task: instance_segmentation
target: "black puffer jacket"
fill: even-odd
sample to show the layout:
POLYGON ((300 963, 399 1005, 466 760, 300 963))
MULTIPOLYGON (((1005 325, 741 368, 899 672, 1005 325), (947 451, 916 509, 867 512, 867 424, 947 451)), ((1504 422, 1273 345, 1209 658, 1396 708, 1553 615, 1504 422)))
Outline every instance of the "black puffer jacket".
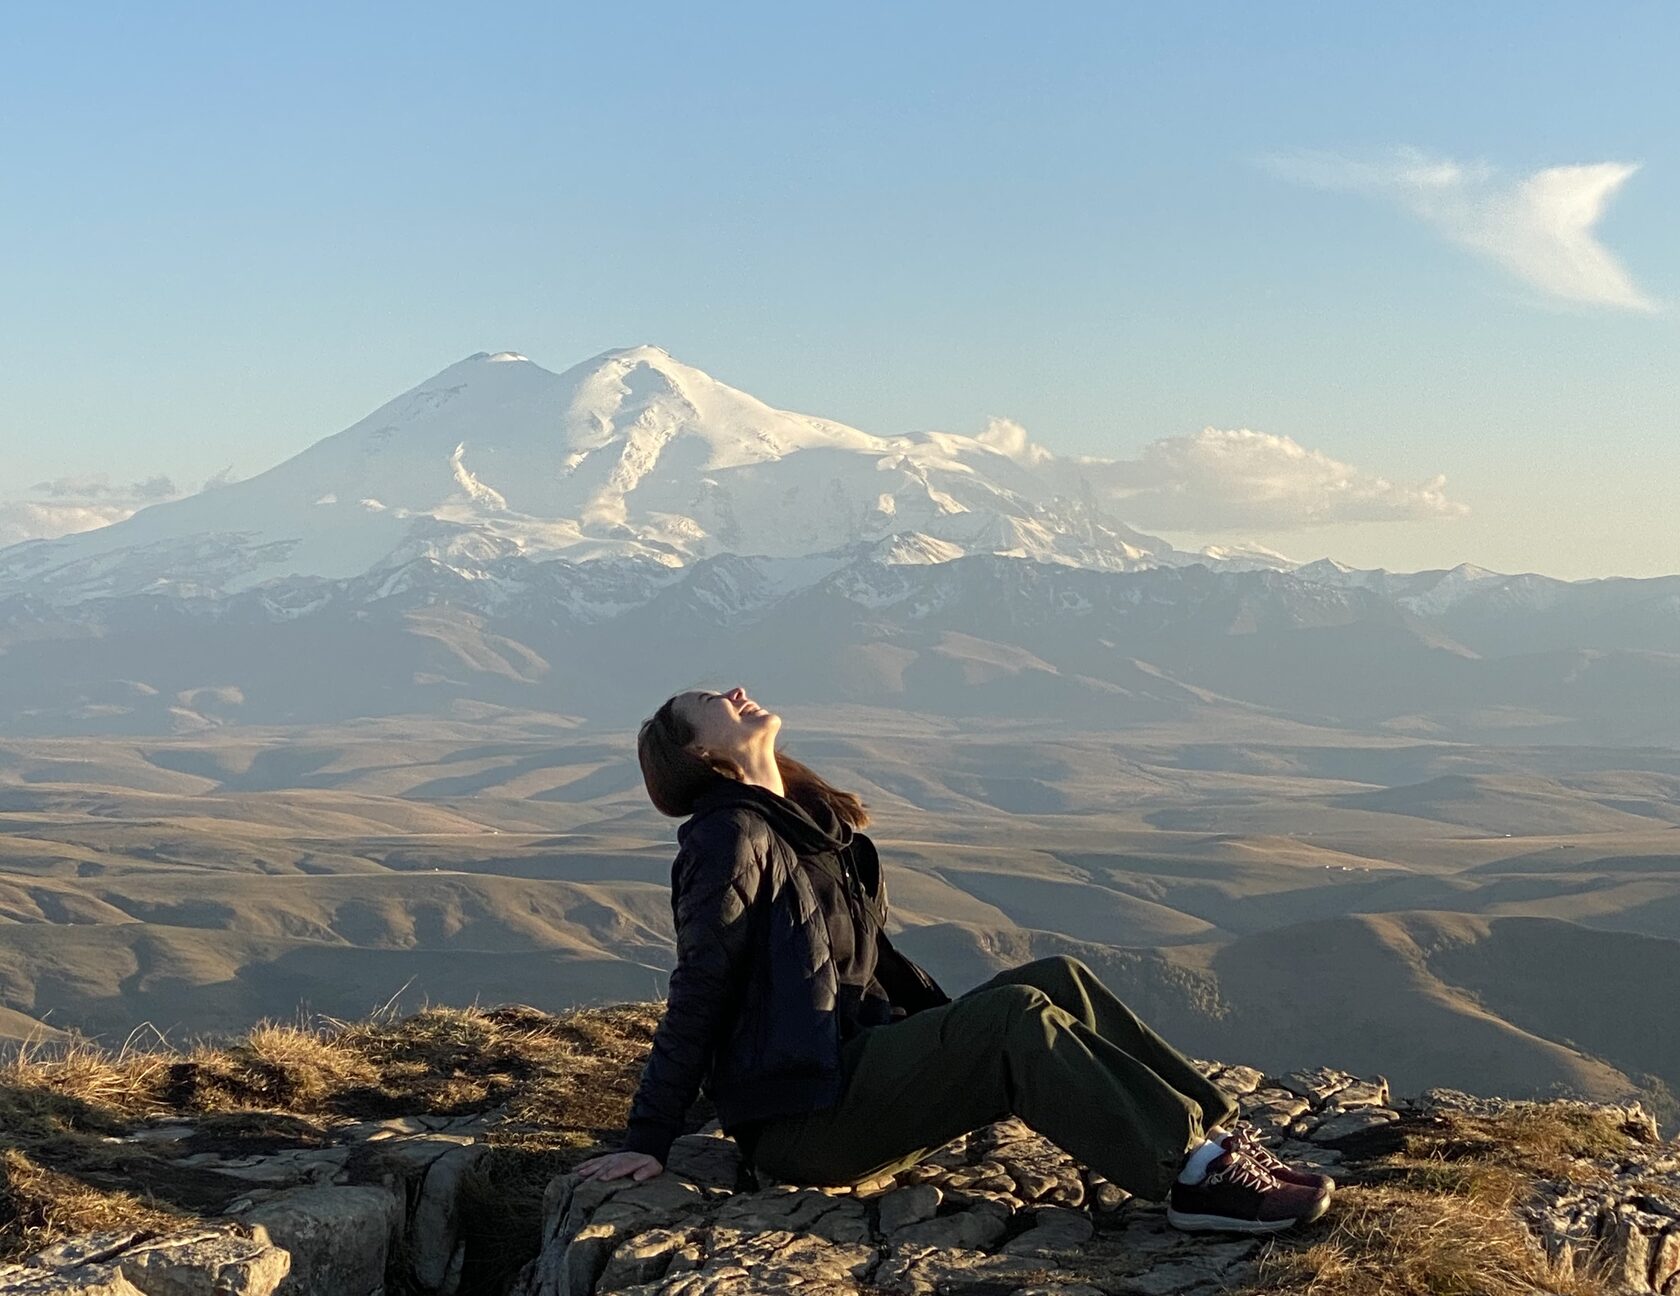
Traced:
POLYGON ((630 1111, 624 1148, 665 1158, 695 1097, 703 1087, 727 1133, 762 1119, 823 1109, 838 1101, 843 1080, 837 1010, 840 991, 829 935, 829 918, 801 858, 827 851, 847 852, 860 880, 876 955, 875 980, 904 1015, 951 1001, 929 974, 893 948, 885 933, 888 892, 873 842, 830 813, 820 825, 802 806, 765 788, 720 777, 677 831, 679 849, 671 872, 677 963, 669 979, 666 1007, 630 1111))

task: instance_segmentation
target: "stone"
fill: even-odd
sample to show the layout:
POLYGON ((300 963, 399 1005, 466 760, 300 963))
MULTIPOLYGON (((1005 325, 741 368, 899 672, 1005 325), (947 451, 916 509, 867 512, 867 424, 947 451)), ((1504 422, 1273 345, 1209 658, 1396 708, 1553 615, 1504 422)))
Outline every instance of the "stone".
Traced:
POLYGON ((878 1208, 879 1228, 883 1234, 891 1234, 902 1227, 935 1217, 943 1197, 942 1191, 934 1184, 917 1184, 898 1189, 881 1197, 878 1208))
POLYGON ((717 1223, 751 1230, 785 1230, 796 1233, 806 1233, 837 1242, 865 1241, 870 1235, 863 1203, 850 1198, 831 1195, 807 1188, 793 1192, 770 1195, 740 1195, 724 1202, 713 1217, 717 1223))
POLYGON ((1648 1286, 1654 1291, 1663 1292, 1680 1276, 1680 1225, 1670 1225, 1653 1246, 1648 1282, 1648 1286))
POLYGON ((1215 1081, 1222 1090, 1240 1098, 1252 1093, 1262 1085, 1265 1078, 1263 1072, 1251 1067, 1236 1065, 1223 1068, 1215 1081))
POLYGON ((0 1269, 0 1296, 147 1296, 137 1288, 113 1265, 94 1265, 63 1269, 41 1269, 28 1266, 6 1266, 0 1269))
POLYGON ((345 1165, 348 1155, 347 1149, 311 1149, 285 1152, 255 1160, 247 1164, 211 1161, 205 1163, 227 1176, 247 1183, 275 1186, 330 1182, 335 1174, 345 1165))
POLYGON ((472 1144, 475 1140, 465 1135, 449 1133, 428 1132, 413 1136, 397 1136, 371 1143, 368 1152, 372 1158, 371 1165, 396 1171, 406 1177, 420 1178, 436 1160, 454 1148, 472 1144))
POLYGON ((896 1249, 881 1261, 871 1277, 872 1284, 879 1291, 912 1296, 940 1296, 947 1292, 1008 1290, 1004 1285, 1012 1275, 1027 1280, 1041 1278, 1044 1267, 1043 1261, 1028 1257, 986 1254, 981 1252, 910 1247, 896 1249))
POLYGON ((733 1140, 721 1135, 694 1134, 681 1136, 673 1143, 664 1163, 666 1170, 699 1184, 732 1190, 738 1188, 742 1169, 741 1151, 733 1140))
POLYGON ((1310 1104, 1306 1099, 1286 1089, 1278 1088, 1258 1089, 1243 1106, 1244 1114, 1250 1122, 1256 1125, 1286 1126, 1309 1109, 1310 1104))
POLYGON ((1319 1123, 1306 1133, 1306 1137, 1316 1143, 1332 1143, 1399 1120, 1399 1114, 1391 1109, 1383 1108, 1358 1108, 1333 1115, 1319 1123))
POLYGON ((392 1138, 424 1134, 429 1129, 418 1117, 398 1117, 384 1120, 360 1122, 344 1128, 344 1136, 351 1141, 382 1141, 392 1138))
POLYGON ((1082 1283, 1071 1284, 1045 1285, 1037 1284, 1016 1288, 1009 1296, 1108 1296, 1101 1288, 1082 1283))
POLYGON ((473 1143, 448 1148, 427 1169, 408 1229, 407 1255, 414 1279, 422 1289, 445 1296, 454 1296, 446 1280, 457 1252, 459 1237, 459 1204, 463 1179, 489 1150, 485 1144, 473 1143))
POLYGON ((1371 1080, 1354 1080, 1335 1093, 1331 1101, 1332 1107, 1344 1110, 1360 1107, 1388 1107, 1391 1101, 1388 1080, 1384 1077, 1378 1076, 1371 1080))
MULTIPOLYGON (((513 1288, 518 1296, 854 1296, 864 1289, 899 1296, 932 1296, 972 1289, 1007 1296, 1098 1291, 1116 1296, 1202 1296, 1249 1281, 1260 1242, 1252 1239, 1222 1242, 1168 1228, 1161 1203, 1137 1200, 1013 1117, 970 1132, 895 1176, 874 1199, 858 1185, 824 1188, 768 1181, 749 1191, 754 1176, 732 1179, 731 1147, 716 1131, 690 1136, 693 1158, 670 1157, 666 1172, 640 1185, 609 1187, 560 1176, 545 1193, 543 1251, 513 1288), (676 1172, 685 1164, 697 1178, 676 1172)), ((1299 1086, 1347 1093, 1354 1105, 1317 1104, 1260 1076, 1222 1068, 1236 1086, 1256 1085, 1251 1101, 1274 1118, 1274 1142, 1290 1124, 1306 1128, 1328 1119, 1378 1118, 1365 1100, 1383 1092, 1381 1079, 1361 1081, 1341 1071, 1297 1074, 1299 1086)), ((1314 1143, 1285 1144, 1297 1163, 1333 1164, 1344 1154, 1314 1143)))
POLYGON ((612 1253, 596 1285, 601 1291, 615 1291, 621 1288, 649 1282, 664 1276, 679 1252, 689 1248, 698 1262, 699 1250, 693 1246, 693 1230, 681 1228, 656 1228, 624 1240, 612 1253))
POLYGON ((148 1236, 145 1232, 129 1231, 104 1232, 67 1240, 36 1253, 27 1259, 26 1264, 32 1268, 63 1269, 81 1265, 97 1265, 111 1260, 125 1249, 148 1236))
POLYGON ((893 1243, 945 1248, 979 1249, 1003 1236, 1007 1226, 997 1213, 976 1209, 967 1209, 906 1226, 893 1235, 893 1243))
POLYGON ((406 1214, 404 1203, 385 1187, 365 1186, 319 1186, 290 1190, 254 1207, 241 1218, 262 1238, 291 1253, 291 1270, 278 1290, 303 1296, 330 1292, 337 1296, 369 1296, 383 1289, 388 1256, 395 1241, 401 1236, 406 1214))
POLYGON ((1278 1086, 1315 1105, 1321 1104, 1345 1088, 1356 1079, 1349 1074, 1329 1068, 1320 1067, 1288 1073, 1280 1079, 1278 1086))
POLYGON ((1613 1283, 1641 1290, 1646 1289, 1653 1257, 1652 1237, 1640 1227, 1637 1216, 1630 1212, 1623 1211, 1618 1213, 1605 1239, 1606 1244, 1600 1256, 1598 1272, 1613 1283))
POLYGON ((1002 1250, 1009 1254, 1054 1255, 1076 1251, 1091 1239, 1095 1227, 1088 1213, 1063 1208, 1046 1207, 1034 1211, 1032 1227, 1006 1242, 1002 1250))
POLYGON ((125 1277, 149 1296, 268 1296, 280 1289, 292 1266, 291 1254, 261 1238, 223 1229, 162 1238, 140 1244, 123 1252, 116 1262, 125 1277))

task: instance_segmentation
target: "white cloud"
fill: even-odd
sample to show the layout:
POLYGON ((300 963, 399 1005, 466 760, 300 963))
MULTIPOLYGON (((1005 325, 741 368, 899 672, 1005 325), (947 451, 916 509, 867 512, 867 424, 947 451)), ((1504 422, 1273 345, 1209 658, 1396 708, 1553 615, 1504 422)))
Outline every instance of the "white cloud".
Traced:
POLYGON ((1064 472, 1087 479, 1131 525, 1208 532, 1244 529, 1287 530, 1339 523, 1405 521, 1457 518, 1468 513, 1468 507, 1446 497, 1444 475, 1408 487, 1302 446, 1289 437, 1242 429, 1222 430, 1209 427, 1197 433, 1159 439, 1145 447, 1137 460, 1070 459, 1062 461, 1064 472))
POLYGON ((1033 465, 1045 462, 1052 457, 1052 453, 1045 447, 1031 441, 1026 429, 1019 423, 1010 419, 993 417, 976 439, 981 443, 1022 464, 1033 465))
MULTIPOLYGON (((179 488, 169 476, 159 475, 127 484, 112 483, 105 473, 61 477, 35 483, 23 497, 0 501, 0 548, 32 539, 51 539, 96 529, 122 521, 147 505, 182 497, 193 492, 179 488)), ((231 465, 204 482, 200 489, 213 489, 231 482, 231 465)))
POLYGON ((120 506, 54 503, 44 501, 14 500, 0 502, 0 548, 30 539, 51 538, 96 529, 131 516, 134 509, 120 506))
POLYGON ((1264 158, 1263 164, 1280 176, 1315 187, 1372 193, 1392 200, 1458 244, 1487 257, 1532 286, 1556 299, 1647 312, 1658 308, 1593 232, 1610 200, 1639 168, 1637 163, 1608 162, 1548 167, 1524 176, 1506 176, 1483 164, 1465 164, 1404 148, 1380 162, 1360 161, 1325 153, 1301 152, 1264 158))

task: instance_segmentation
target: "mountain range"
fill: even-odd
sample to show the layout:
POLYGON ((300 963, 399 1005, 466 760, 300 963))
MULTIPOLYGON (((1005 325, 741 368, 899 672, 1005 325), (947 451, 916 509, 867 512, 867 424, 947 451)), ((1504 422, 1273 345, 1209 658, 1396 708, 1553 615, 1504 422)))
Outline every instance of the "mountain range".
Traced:
POLYGON ((473 354, 283 463, 248 479, 150 507, 115 525, 54 540, 30 541, 0 553, 0 594, 30 592, 57 604, 136 593, 233 594, 277 580, 346 579, 424 559, 470 571, 501 558, 641 561, 672 568, 726 552, 792 558, 883 540, 907 561, 939 561, 967 553, 1001 553, 1110 571, 1205 560, 1225 566, 1288 566, 1288 560, 1257 550, 1194 556, 1115 521, 1097 502, 1094 483, 1107 461, 1058 458, 1010 425, 997 425, 978 438, 945 433, 880 437, 822 418, 779 411, 650 346, 611 351, 556 375, 514 352, 473 354))
POLYGON ((1411 573, 1357 570, 1327 559, 1303 565, 1251 547, 1189 554, 1114 517, 1111 461, 1058 457, 1008 425, 975 438, 939 432, 888 438, 770 407, 646 346, 610 352, 556 375, 511 352, 471 356, 291 459, 249 479, 150 507, 100 530, 0 549, 0 723, 16 734, 173 733, 237 723, 327 722, 371 715, 509 706, 616 724, 650 709, 666 684, 746 679, 781 699, 1057 723, 1292 722, 1439 738, 1674 745, 1680 736, 1680 577, 1571 582, 1471 568, 1411 573))

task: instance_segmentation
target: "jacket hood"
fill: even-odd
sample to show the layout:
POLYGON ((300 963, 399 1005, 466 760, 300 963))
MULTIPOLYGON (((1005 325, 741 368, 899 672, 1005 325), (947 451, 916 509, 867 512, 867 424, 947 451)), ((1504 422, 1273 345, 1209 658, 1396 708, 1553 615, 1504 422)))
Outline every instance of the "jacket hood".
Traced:
POLYGON ((725 808, 746 807, 761 815, 798 855, 808 855, 830 850, 839 851, 851 841, 853 830, 826 801, 814 797, 809 805, 777 794, 760 785, 720 776, 717 782, 698 797, 693 815, 677 829, 679 844, 694 822, 706 814, 725 808))

